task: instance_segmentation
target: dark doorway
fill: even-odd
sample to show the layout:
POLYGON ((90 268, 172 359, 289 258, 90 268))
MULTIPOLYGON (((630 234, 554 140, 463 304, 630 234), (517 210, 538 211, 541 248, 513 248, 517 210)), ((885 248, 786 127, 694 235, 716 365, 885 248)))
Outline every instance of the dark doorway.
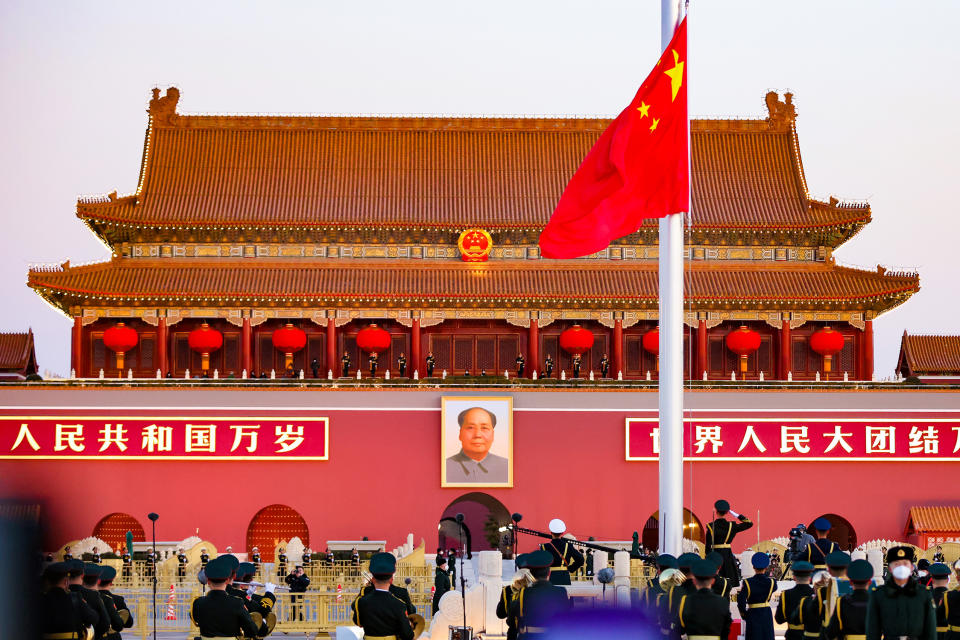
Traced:
POLYGON ((499 550, 506 555, 510 550, 510 532, 500 530, 511 522, 510 513, 500 501, 486 493, 472 492, 459 497, 450 503, 443 512, 439 521, 438 546, 443 549, 461 549, 469 555, 474 551, 491 550, 499 550), (461 512, 464 516, 463 544, 461 548, 460 531, 455 518, 461 512))
MULTIPOLYGON (((659 540, 659 512, 655 512, 648 519, 644 526, 641 541, 643 546, 649 551, 657 551, 659 540)), ((701 521, 689 510, 684 508, 684 522, 683 537, 692 540, 703 543, 704 541, 704 531, 701 521)))
MULTIPOLYGON (((841 549, 848 552, 856 548, 857 544, 857 536, 853 527, 849 521, 839 515, 827 513, 817 517, 824 517, 831 523, 832 527, 827 538, 837 543, 841 549)), ((812 522, 818 518, 814 518, 808 526, 808 531, 813 534, 813 527, 812 522)))

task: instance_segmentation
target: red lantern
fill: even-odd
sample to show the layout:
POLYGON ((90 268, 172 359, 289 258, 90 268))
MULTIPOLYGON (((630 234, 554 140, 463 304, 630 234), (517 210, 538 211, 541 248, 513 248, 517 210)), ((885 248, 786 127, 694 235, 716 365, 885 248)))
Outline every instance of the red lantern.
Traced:
POLYGON ((106 330, 103 335, 103 341, 105 346, 116 353, 117 370, 122 370, 124 367, 124 353, 134 348, 138 342, 138 335, 135 330, 127 326, 122 322, 118 322, 116 325, 106 330))
POLYGON ((285 326, 274 331, 272 335, 272 342, 275 348, 285 354, 285 368, 292 368, 293 354, 303 348, 306 344, 306 335, 304 331, 294 326, 289 322, 285 326))
POLYGON ((561 333, 559 337, 559 343, 561 348, 568 353, 572 355, 581 355, 592 347, 594 340, 594 335, 589 331, 583 328, 579 325, 574 325, 561 333))
POLYGON ((844 339, 842 334, 832 329, 828 325, 822 329, 817 331, 811 335, 810 342, 810 347, 824 358, 824 370, 828 381, 831 370, 832 357, 843 349, 844 345, 844 339))
POLYGON ((202 359, 201 369, 206 372, 209 368, 209 359, 210 353, 221 348, 223 343, 223 337, 220 332, 211 328, 208 323, 204 322, 201 327, 190 332, 188 336, 188 344, 192 350, 201 354, 202 359))
POLYGON ((645 333, 642 337, 642 346, 644 350, 656 356, 656 368, 659 372, 659 332, 658 327, 645 333))
POLYGON ((391 344, 391 336, 387 331, 379 327, 374 323, 357 332, 356 341, 358 347, 365 352, 378 354, 390 348, 391 344))
POLYGON ((745 373, 747 369, 747 360, 748 356, 757 350, 761 343, 760 335, 755 331, 743 325, 741 325, 738 329, 729 333, 726 337, 726 344, 728 348, 739 356, 741 373, 745 373))

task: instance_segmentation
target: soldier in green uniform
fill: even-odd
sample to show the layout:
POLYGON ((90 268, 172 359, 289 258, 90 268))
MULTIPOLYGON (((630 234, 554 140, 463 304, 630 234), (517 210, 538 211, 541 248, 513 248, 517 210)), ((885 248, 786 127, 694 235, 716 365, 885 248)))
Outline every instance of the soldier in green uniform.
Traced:
POLYGON ((754 525, 746 516, 738 514, 730 509, 729 501, 721 499, 716 501, 714 507, 718 517, 706 526, 705 553, 716 551, 722 555, 724 560, 718 575, 739 584, 740 574, 732 549, 732 544, 737 534, 750 528, 754 525), (738 519, 736 523, 726 519, 727 513, 738 519))
POLYGON ((429 352, 425 360, 426 364, 426 369, 427 373, 426 377, 432 377, 434 370, 436 361, 434 356, 433 356, 432 352, 429 352))
POLYGON ((702 558, 697 554, 688 552, 680 555, 677 560, 678 569, 683 578, 683 582, 665 588, 665 593, 660 599, 660 611, 658 617, 662 633, 669 635, 673 638, 680 638, 680 633, 678 627, 678 607, 683 596, 694 593, 696 589, 693 579, 692 566, 702 558))
POLYGON ((829 554, 840 550, 838 545, 827 538, 832 525, 827 518, 821 517, 815 520, 813 524, 813 528, 817 538, 813 544, 807 544, 800 558, 814 565, 815 570, 825 570, 827 567, 826 559, 829 554))
POLYGON ((121 640, 121 632, 123 628, 131 628, 133 625, 132 615, 123 597, 119 595, 111 594, 110 589, 116 574, 116 570, 109 566, 104 566, 100 575, 98 589, 108 610, 108 614, 112 618, 111 609, 115 611, 122 625, 119 630, 113 625, 113 631, 106 636, 106 640, 121 640))
POLYGON ((369 369, 371 378, 376 377, 376 373, 378 364, 378 354, 375 352, 370 352, 369 357, 368 355, 369 369))
POLYGON ((350 374, 351 360, 349 353, 345 352, 344 353, 341 359, 342 373, 342 377, 349 377, 350 374))
MULTIPOLYGON (((98 592, 83 587, 83 580, 86 570, 85 564, 80 560, 75 558, 66 563, 68 572, 68 590, 82 598, 97 615, 97 620, 93 624, 94 632, 96 639, 105 636, 110 627, 110 620, 98 592)), ((91 571, 100 567, 91 564, 91 571)))
POLYGON ((234 574, 233 564, 222 556, 209 562, 205 570, 207 581, 207 594, 193 600, 191 608, 191 621, 199 628, 200 638, 236 638, 242 634, 249 638, 257 637, 258 630, 244 604, 240 598, 229 595, 226 590, 228 582, 234 574))
MULTIPOLYGON (((258 637, 262 638, 271 633, 276 624, 277 619, 276 614, 273 610, 277 599, 274 593, 275 585, 269 582, 264 585, 265 594, 261 595, 255 593, 256 588, 251 585, 245 592, 241 592, 241 597, 254 623, 258 628, 258 637)), ((236 568, 236 581, 242 583, 252 582, 256 571, 256 564, 249 562, 243 562, 236 568)))
POLYGON ((407 360, 404 354, 400 353, 398 360, 398 365, 399 377, 405 377, 406 371, 407 360))
POLYGON ((102 637, 108 637, 114 633, 120 632, 123 628, 123 621, 120 617, 112 600, 108 595, 99 590, 99 582, 103 571, 105 567, 92 563, 85 564, 85 570, 83 578, 83 586, 85 590, 88 590, 96 594, 102 605, 103 610, 106 614, 108 622, 108 626, 102 637))
POLYGON ((585 559, 582 553, 569 541, 562 537, 566 530, 566 524, 561 520, 556 518, 551 520, 548 526, 550 532, 553 536, 549 542, 540 545, 541 549, 550 554, 553 559, 551 563, 550 582, 557 585, 571 585, 570 575, 579 570, 585 564, 585 559))
POLYGON ((813 565, 805 561, 798 561, 793 563, 792 570, 795 582, 795 586, 783 592, 775 613, 775 621, 780 624, 789 624, 784 636, 784 640, 803 640, 804 634, 804 628, 802 622, 792 622, 802 600, 814 594, 814 590, 810 585, 811 577, 814 570, 813 565))
POLYGON ((574 354, 572 357, 573 378, 579 378, 580 371, 582 363, 582 356, 579 354, 574 354))
POLYGON ((827 640, 865 640, 867 612, 869 600, 869 588, 874 573, 872 565, 868 561, 862 559, 851 562, 847 572, 851 587, 851 591, 838 599, 835 609, 825 630, 827 640))
POLYGON ((546 378, 551 378, 554 367, 554 362, 550 354, 547 354, 544 364, 544 370, 546 378))
POLYGON ((373 589, 359 596, 351 605, 353 622, 364 629, 364 637, 368 640, 413 640, 414 632, 409 620, 406 604, 390 592, 396 567, 396 558, 390 553, 378 553, 371 556, 370 567, 373 589))
POLYGON ((729 604, 727 600, 713 592, 712 587, 718 567, 710 560, 699 560, 692 565, 692 574, 696 591, 683 595, 678 606, 677 622, 678 630, 690 640, 726 640, 729 636, 732 621, 729 604))
POLYGON ((60 638, 83 638, 82 632, 88 627, 92 627, 98 622, 98 615, 80 595, 68 591, 68 567, 66 562, 54 562, 45 567, 43 577, 48 587, 41 596, 35 611, 39 619, 38 630, 42 639, 53 640, 60 638))
POLYGON ((829 573, 836 581, 837 590, 834 595, 838 597, 848 594, 851 590, 850 584, 847 575, 847 570, 851 562, 851 557, 848 553, 837 550, 827 555, 826 560, 827 568, 829 573))
POLYGON ((914 553, 912 547, 898 546, 888 549, 886 559, 891 578, 882 586, 870 592, 866 630, 866 640, 892 640, 903 637, 913 640, 936 640, 936 616, 930 591, 919 586, 912 576, 914 553))
MULTIPOLYGON (((715 579, 713 582, 712 591, 724 598, 729 602, 730 597, 730 593, 736 585, 725 576, 716 575, 715 579)), ((706 555, 705 560, 712 562, 717 568, 718 573, 724 564, 724 557, 717 551, 712 551, 706 555)))
MULTIPOLYGON (((939 608, 943 610, 943 618, 946 622, 948 630, 946 636, 947 640, 960 640, 960 589, 954 589, 954 590, 946 592, 939 608)), ((954 564, 955 578, 960 583, 960 559, 954 564)))
POLYGON ((527 567, 535 581, 532 585, 521 590, 509 607, 508 617, 514 617, 518 622, 518 640, 530 640, 548 637, 549 626, 554 618, 570 608, 570 602, 565 589, 553 583, 550 578, 554 557, 549 551, 540 550, 527 554, 527 567))
POLYGON ((746 626, 745 640, 775 640, 773 618, 770 605, 771 599, 777 588, 776 582, 765 574, 771 561, 766 553, 758 552, 752 556, 751 563, 757 574, 742 581, 737 598, 737 605, 746 626))
POLYGON ((439 609, 439 601, 445 593, 451 590, 451 583, 449 575, 446 568, 447 561, 445 557, 442 553, 438 553, 436 557, 436 563, 434 587, 434 592, 432 600, 432 615, 436 615, 439 609))
POLYGON ((651 580, 642 592, 640 596, 640 604, 643 609, 649 612, 654 612, 658 610, 660 602, 660 596, 665 593, 665 589, 660 585, 659 577, 665 571, 669 569, 677 569, 677 558, 670 554, 665 554, 657 555, 656 563, 658 574, 655 578, 651 580))
POLYGON ((609 377, 610 361, 607 354, 603 353, 600 363, 601 377, 605 378, 609 377))
POLYGON ((948 590, 948 586, 951 572, 948 566, 942 563, 935 563, 929 566, 929 573, 932 579, 932 583, 930 589, 936 611, 938 640, 945 640, 950 629, 946 619, 946 608, 944 604, 944 598, 948 590))
POLYGON ((519 631, 517 619, 509 615, 511 605, 523 589, 532 585, 534 581, 527 567, 527 554, 519 554, 515 562, 517 571, 511 583, 503 587, 500 598, 497 605, 496 612, 498 618, 507 620, 507 640, 517 640, 519 631))

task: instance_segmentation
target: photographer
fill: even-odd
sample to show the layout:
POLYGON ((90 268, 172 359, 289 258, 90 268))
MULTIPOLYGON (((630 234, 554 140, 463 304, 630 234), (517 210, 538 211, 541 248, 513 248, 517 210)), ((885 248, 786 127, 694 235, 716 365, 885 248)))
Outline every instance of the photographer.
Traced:
POLYGON ((805 554, 808 544, 815 544, 815 538, 808 533, 804 524, 800 523, 794 528, 790 530, 789 535, 790 541, 787 552, 785 554, 785 560, 789 563, 795 562, 801 559, 805 554))
POLYGON ((309 578, 305 574, 302 566, 298 565, 293 572, 285 577, 285 581, 288 586, 291 593, 296 595, 291 595, 291 620, 295 619, 303 621, 303 595, 298 595, 305 592, 310 582, 309 578))

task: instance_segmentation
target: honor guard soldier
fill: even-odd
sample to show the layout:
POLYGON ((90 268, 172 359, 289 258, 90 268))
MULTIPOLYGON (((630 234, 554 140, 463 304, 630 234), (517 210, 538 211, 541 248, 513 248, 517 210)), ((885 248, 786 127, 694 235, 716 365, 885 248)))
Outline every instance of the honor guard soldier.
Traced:
POLYGON ((804 640, 804 626, 802 621, 793 622, 800 604, 803 599, 813 595, 814 591, 810 584, 812 574, 814 570, 813 565, 805 561, 798 561, 792 564, 792 570, 795 583, 794 587, 783 592, 775 613, 775 621, 780 624, 788 624, 788 628, 785 633, 784 640, 804 640))
POLYGON ((512 604, 517 598, 522 590, 530 586, 534 583, 532 575, 527 567, 527 554, 519 554, 516 558, 515 565, 517 570, 511 582, 503 587, 500 598, 497 605, 496 612, 497 617, 506 621, 507 627, 507 640, 516 640, 519 634, 519 621, 510 615, 510 609, 512 604))
POLYGON ((547 354, 544 364, 544 370, 546 378, 551 378, 554 367, 554 362, 550 354, 547 354))
POLYGON ((259 571, 262 557, 258 547, 254 546, 252 549, 251 557, 251 561, 254 565, 256 569, 255 573, 259 571))
POLYGON ((439 553, 436 557, 436 563, 434 587, 434 592, 432 600, 432 615, 436 615, 439 609, 439 602, 441 597, 447 592, 451 590, 451 583, 449 575, 446 568, 447 561, 444 555, 439 553))
MULTIPOLYGON (((273 610, 277 599, 274 594, 275 584, 267 582, 264 586, 265 593, 261 595, 255 593, 255 587, 251 584, 241 597, 255 625, 258 629, 258 637, 262 638, 271 633, 276 625, 277 617, 273 610)), ((253 581, 256 569, 256 565, 250 562, 239 563, 236 572, 236 582, 248 584, 253 581)))
POLYGON ((399 377, 405 377, 406 371, 407 360, 404 353, 400 353, 398 360, 398 365, 399 377))
POLYGON ((320 364, 318 358, 313 358, 310 363, 310 366, 313 378, 318 378, 320 370, 320 364))
POLYGON ((230 596, 226 590, 228 580, 232 577, 234 569, 231 563, 222 556, 208 562, 205 572, 207 579, 207 594, 193 600, 191 608, 191 620, 199 629, 201 638, 238 638, 241 634, 249 638, 257 638, 258 630, 244 604, 240 598, 230 596))
POLYGON ((288 575, 286 571, 287 565, 287 558, 284 548, 279 548, 277 556, 277 576, 280 577, 288 575))
POLYGON ((327 547, 326 554, 326 560, 327 564, 331 567, 335 565, 335 556, 332 550, 327 547))
POLYGON ((941 545, 937 545, 933 558, 933 563, 946 563, 945 557, 943 553, 941 545))
MULTIPOLYGON (((947 640, 960 640, 960 589, 954 589, 954 590, 946 592, 938 610, 942 609, 944 619, 946 623, 948 631, 946 636, 947 640)), ((960 582, 960 559, 954 565, 955 579, 960 582)))
POLYGON ((73 638, 84 638, 87 628, 93 627, 99 620, 98 615, 79 594, 68 591, 68 565, 64 562, 54 562, 45 567, 43 577, 48 587, 42 595, 35 611, 39 619, 38 629, 41 639, 50 640, 73 638))
POLYGON ((889 548, 885 557, 891 578, 884 585, 871 591, 867 611, 866 640, 891 640, 903 637, 913 640, 937 640, 936 617, 931 592, 919 586, 913 575, 913 564, 914 554, 913 547, 897 546, 889 548))
MULTIPOLYGON (((678 621, 677 617, 680 602, 684 595, 692 594, 697 590, 693 580, 692 566, 702 559, 698 554, 689 552, 680 555, 677 560, 678 571, 682 577, 682 581, 665 588, 665 594, 661 599, 661 607, 659 618, 662 633, 669 635, 673 638, 679 638, 678 621)), ((677 582, 676 578, 671 582, 677 582)))
POLYGON ((156 555, 152 547, 148 552, 146 556, 146 562, 145 569, 147 577, 153 577, 156 572, 156 555))
POLYGON ((129 550, 125 550, 121 557, 122 563, 122 578, 129 579, 132 575, 132 556, 129 550))
POLYGON ((551 563, 550 582, 557 585, 571 585, 571 580, 570 576, 582 567, 585 561, 584 557, 580 551, 576 549, 572 543, 562 537, 566 530, 566 524, 561 520, 555 518, 549 522, 548 528, 552 536, 550 541, 541 545, 541 550, 550 554, 553 559, 551 563))
POLYGON ((573 378, 579 378, 580 370, 581 368, 582 358, 580 354, 573 354, 572 359, 573 378))
POLYGON ((378 364, 378 354, 375 352, 371 352, 368 357, 370 374, 371 377, 376 377, 376 373, 378 364))
POLYGON ((727 640, 732 623, 729 602, 712 591, 712 587, 717 571, 716 565, 708 560, 698 560, 692 567, 693 579, 696 591, 683 595, 678 606, 678 630, 690 640, 727 640))
POLYGON ((522 377, 524 373, 525 367, 525 359, 522 353, 518 353, 518 355, 515 361, 516 367, 517 377, 522 377))
POLYGON ((737 605, 746 626, 745 640, 774 640, 774 625, 770 602, 773 595, 777 588, 776 582, 765 574, 770 564, 769 556, 765 553, 759 552, 752 556, 751 563, 756 572, 754 576, 747 578, 741 583, 740 590, 737 596, 737 605))
POLYGON ((835 596, 839 597, 850 593, 851 589, 847 575, 847 571, 851 561, 851 556, 845 552, 837 550, 827 555, 826 562, 829 574, 836 580, 836 591, 835 596))
POLYGON ((345 352, 344 353, 341 359, 342 373, 342 377, 349 377, 350 374, 351 360, 349 353, 345 352))
MULTIPOLYGON (((718 595, 724 598, 729 602, 731 590, 736 586, 735 583, 723 576, 717 575, 712 586, 712 591, 718 595)), ((705 559, 716 565, 718 574, 724 563, 724 557, 717 551, 713 551, 706 555, 705 559)))
POLYGON ((610 361, 607 354, 603 353, 600 363, 601 377, 605 378, 609 377, 610 361))
POLYGON ((177 569, 177 578, 181 581, 185 578, 186 574, 186 567, 188 560, 188 558, 182 548, 178 549, 177 560, 178 564, 177 569))
POLYGON ((716 500, 714 507, 718 517, 706 526, 705 550, 707 554, 716 551, 723 556, 723 563, 718 575, 736 583, 740 582, 740 573, 734 556, 732 552, 732 543, 738 533, 750 529, 754 524, 746 517, 731 510, 728 500, 716 500), (736 518, 738 522, 732 522, 726 519, 727 513, 736 518))
POLYGON ((91 559, 91 563, 96 564, 101 564, 101 555, 99 552, 97 546, 92 549, 91 559))
POLYGON ((355 546, 351 551, 351 561, 354 566, 360 566, 360 559, 359 552, 355 546))
POLYGON ((206 565, 210 562, 210 558, 205 548, 201 548, 200 561, 201 569, 205 569, 206 565))
POLYGON ((71 547, 68 545, 64 547, 63 558, 63 562, 67 562, 73 559, 73 557, 71 553, 71 547))
POLYGON ((121 640, 121 632, 123 628, 131 628, 133 625, 133 618, 128 606, 122 596, 111 593, 110 590, 116 575, 116 570, 109 566, 104 566, 100 575, 98 588, 110 615, 110 606, 115 611, 122 625, 120 629, 114 627, 112 633, 108 633, 106 640, 121 640))
POLYGON ((426 364, 427 377, 432 377, 434 372, 435 364, 435 358, 431 352, 429 352, 425 360, 426 364))
POLYGON ((450 576, 452 584, 456 585, 456 579, 457 575, 456 571, 456 564, 457 558, 456 549, 450 548, 447 553, 448 569, 450 576))
POLYGON ((351 605, 353 622, 364 629, 364 638, 371 640, 414 640, 414 631, 409 618, 407 604, 390 592, 396 568, 396 558, 390 553, 376 553, 370 559, 370 571, 372 575, 372 589, 360 595, 351 605))
MULTIPOLYGON (((535 581, 532 585, 521 590, 510 606, 508 616, 514 617, 518 623, 518 640, 531 640, 535 638, 546 638, 551 621, 570 608, 570 603, 566 590, 550 581, 552 568, 555 558, 551 552, 541 550, 526 554, 526 566, 535 581)), ((568 572, 562 572, 565 577, 569 578, 568 572)))
POLYGON ((829 554, 840 550, 838 545, 827 538, 831 527, 830 521, 824 517, 820 517, 814 521, 813 526, 816 536, 815 543, 807 545, 801 557, 804 560, 813 564, 816 570, 823 570, 827 568, 826 558, 829 554))
POLYGON ((834 611, 827 626, 825 633, 828 640, 864 640, 866 636, 866 624, 869 595, 869 587, 874 573, 872 565, 868 561, 861 559, 850 563, 847 573, 851 586, 851 591, 837 600, 834 611))
POLYGON ((657 610, 660 603, 659 598, 665 592, 664 588, 660 585, 659 576, 669 569, 677 569, 677 559, 673 555, 664 553, 657 556, 656 561, 656 565, 658 572, 658 576, 650 581, 647 586, 642 592, 640 596, 640 604, 647 612, 653 612, 657 610))
POLYGON ((305 571, 308 570, 311 565, 312 561, 312 551, 308 546, 304 551, 302 555, 302 564, 305 571))
POLYGON ((929 572, 933 582, 930 588, 936 612, 936 619, 938 640, 945 640, 950 630, 947 620, 947 611, 944 602, 945 596, 947 592, 951 573, 949 568, 946 564, 940 563, 935 563, 929 566, 929 572))
MULTIPOLYGON (((83 586, 83 582, 88 568, 80 559, 74 559, 67 562, 68 576, 68 590, 84 600, 95 613, 98 618, 93 624, 95 638, 100 638, 106 635, 110 628, 110 620, 99 593, 83 586)), ((89 564, 89 571, 99 577, 99 569, 98 565, 89 564)))

